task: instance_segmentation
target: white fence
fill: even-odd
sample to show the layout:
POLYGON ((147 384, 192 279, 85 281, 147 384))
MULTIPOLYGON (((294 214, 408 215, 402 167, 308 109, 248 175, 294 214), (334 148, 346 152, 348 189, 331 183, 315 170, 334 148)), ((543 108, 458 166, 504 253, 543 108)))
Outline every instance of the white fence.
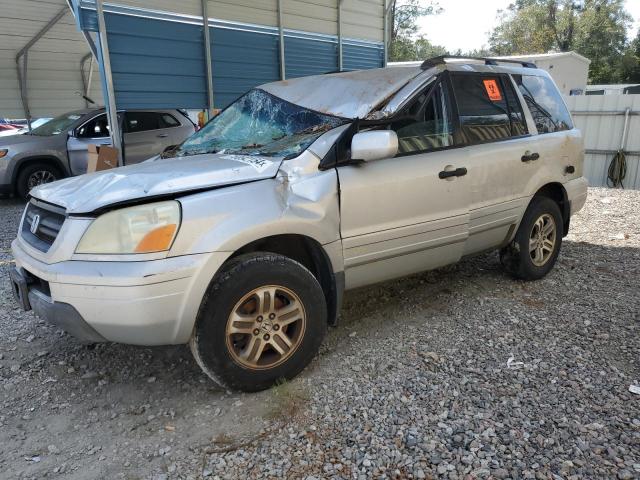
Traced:
POLYGON ((633 189, 640 189, 640 95, 591 95, 589 96, 572 96, 567 98, 567 103, 572 113, 576 126, 582 131, 586 149, 584 174, 592 186, 607 186, 607 175, 610 163, 612 159, 618 150, 623 150, 626 156, 627 172, 623 184, 624 188, 633 189))

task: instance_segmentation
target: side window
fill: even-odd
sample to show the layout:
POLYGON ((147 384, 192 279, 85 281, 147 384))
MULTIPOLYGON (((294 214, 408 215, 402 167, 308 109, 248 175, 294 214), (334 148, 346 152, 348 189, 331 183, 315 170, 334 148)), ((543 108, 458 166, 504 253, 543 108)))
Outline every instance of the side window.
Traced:
POLYGON ((101 114, 78 128, 75 135, 79 138, 101 138, 109 136, 109 129, 106 114, 101 114))
POLYGON ((458 74, 451 76, 457 103, 461 128, 468 142, 472 144, 492 142, 526 134, 526 128, 522 112, 514 90, 505 77, 500 75, 458 74))
POLYGON ((399 154, 407 154, 421 152, 450 146, 454 143, 453 134, 454 128, 451 120, 448 93, 448 89, 442 82, 435 86, 435 90, 426 104, 428 92, 422 93, 409 108, 404 119, 400 119, 391 125, 391 129, 397 133, 399 142, 399 154))
POLYGON ((160 128, 166 128, 177 127, 181 125, 179 121, 174 117, 171 115, 167 113, 164 113, 160 114, 160 128))
POLYGON ((127 133, 133 133, 158 129, 160 128, 159 116, 155 113, 151 112, 126 112, 125 117, 126 129, 127 133))
POLYGON ((573 126, 570 115, 559 92, 551 80, 545 77, 529 75, 512 75, 531 113, 539 133, 549 133, 572 129, 573 126))

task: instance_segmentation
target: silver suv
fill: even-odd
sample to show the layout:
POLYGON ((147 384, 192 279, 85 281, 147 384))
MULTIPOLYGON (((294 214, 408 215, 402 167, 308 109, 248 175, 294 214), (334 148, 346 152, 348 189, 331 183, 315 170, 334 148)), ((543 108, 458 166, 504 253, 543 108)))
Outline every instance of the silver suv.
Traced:
MULTIPOLYGON (((107 118, 104 109, 90 109, 70 112, 55 118, 25 134, 7 136, 0 138, 0 194, 16 193, 24 198, 36 186, 70 176, 86 173, 88 156, 87 148, 89 144, 110 144, 107 118)), ((192 121, 179 110, 155 110, 141 111, 129 110, 118 114, 123 128, 124 158, 125 164, 134 164, 159 154, 168 147, 181 143, 196 130, 192 121)))
POLYGON ((329 326, 337 324, 343 291, 446 265, 487 250, 498 250, 504 267, 516 278, 539 280, 553 268, 572 214, 584 206, 587 194, 581 138, 551 77, 532 65, 504 65, 492 60, 453 62, 438 57, 418 67, 390 68, 307 77, 267 84, 248 92, 171 153, 175 157, 63 180, 34 189, 12 248, 17 265, 10 275, 19 304, 87 342, 109 341, 143 345, 190 344, 195 360, 214 381, 229 388, 255 392, 298 374, 315 356, 329 326))

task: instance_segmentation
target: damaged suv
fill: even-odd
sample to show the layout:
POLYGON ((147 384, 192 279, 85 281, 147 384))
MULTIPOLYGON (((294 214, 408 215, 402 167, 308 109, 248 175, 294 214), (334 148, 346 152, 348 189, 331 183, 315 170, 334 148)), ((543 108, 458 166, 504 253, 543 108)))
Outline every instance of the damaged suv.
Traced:
POLYGON ((531 64, 488 59, 433 59, 418 67, 399 67, 306 77, 263 85, 248 92, 162 159, 42 185, 32 191, 12 248, 17 264, 10 277, 20 304, 86 342, 110 341, 142 345, 189 344, 197 362, 214 381, 227 388, 256 392, 299 373, 315 356, 329 326, 337 323, 343 291, 450 264, 470 255, 497 249, 507 271, 521 279, 540 279, 553 268, 572 215, 582 207, 587 197, 582 141, 561 96, 548 74, 531 64))

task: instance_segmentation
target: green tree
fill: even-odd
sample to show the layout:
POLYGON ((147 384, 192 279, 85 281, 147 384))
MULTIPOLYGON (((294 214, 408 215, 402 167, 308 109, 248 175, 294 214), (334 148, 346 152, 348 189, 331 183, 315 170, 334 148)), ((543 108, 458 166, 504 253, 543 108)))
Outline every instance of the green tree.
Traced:
POLYGON ((390 18, 390 32, 389 61, 402 61, 421 60, 446 53, 444 47, 434 45, 424 36, 418 34, 419 28, 417 22, 421 17, 438 14, 442 9, 435 3, 419 0, 392 0, 389 8, 390 18))
POLYGON ((624 8, 624 0, 516 0, 507 10, 499 12, 500 24, 490 35, 490 47, 498 55, 541 53, 551 51, 575 51, 592 60, 590 68, 590 80, 593 84, 620 81, 622 69, 622 58, 627 46, 625 35, 632 19, 624 8))
POLYGON ((626 83, 640 83, 640 30, 637 36, 630 44, 623 56, 621 62, 621 82, 626 83))

